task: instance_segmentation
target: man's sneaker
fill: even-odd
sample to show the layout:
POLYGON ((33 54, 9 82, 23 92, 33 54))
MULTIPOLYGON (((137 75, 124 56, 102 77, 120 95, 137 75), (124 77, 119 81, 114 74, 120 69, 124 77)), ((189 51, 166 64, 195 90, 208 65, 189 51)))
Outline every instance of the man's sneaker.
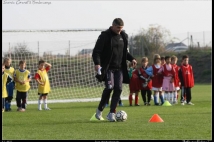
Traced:
POLYGON ((96 111, 95 117, 99 120, 101 120, 102 116, 102 110, 101 112, 98 108, 96 111))
POLYGON ((44 109, 46 110, 51 110, 51 109, 47 107, 47 108, 44 109))
POLYGON ((181 105, 184 105, 184 102, 181 102, 181 105))
POLYGON ((107 119, 111 122, 115 122, 116 121, 115 117, 115 113, 110 113, 107 115, 107 119))
POLYGON ((17 111, 22 112, 24 112, 26 110, 22 108, 18 108, 17 111))
POLYGON ((119 106, 123 106, 123 103, 120 103, 119 106))
POLYGON ((187 103, 185 99, 184 103, 186 104, 187 103))
POLYGON ((37 110, 41 111, 43 109, 40 108, 37 110))
POLYGON ((187 105, 195 105, 193 103, 189 102, 188 101, 187 105))

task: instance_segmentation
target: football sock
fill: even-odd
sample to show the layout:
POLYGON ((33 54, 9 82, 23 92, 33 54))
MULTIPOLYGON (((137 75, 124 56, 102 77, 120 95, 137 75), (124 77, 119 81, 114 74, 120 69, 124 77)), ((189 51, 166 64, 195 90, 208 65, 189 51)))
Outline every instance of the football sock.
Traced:
POLYGON ((132 94, 130 94, 129 97, 129 104, 132 105, 132 94))
POLYGON ((159 96, 162 104, 164 103, 164 99, 162 94, 161 92, 159 96))
POLYGON ((157 92, 155 92, 154 97, 154 103, 157 104, 158 104, 159 100, 158 97, 159 99, 159 93, 157 92))
POLYGON ((41 107, 42 100, 38 100, 38 108, 40 111, 41 107))
POLYGON ((45 110, 46 109, 47 109, 47 98, 43 100, 45 110))
POLYGON ((165 100, 169 101, 169 96, 167 92, 164 93, 165 95, 164 94, 165 100))
POLYGON ((177 91, 174 91, 174 102, 177 102, 177 91))
POLYGON ((138 103, 139 98, 138 95, 135 94, 135 104, 139 104, 138 103))
POLYGON ((170 103, 173 103, 173 93, 172 92, 168 94, 170 94, 170 103))

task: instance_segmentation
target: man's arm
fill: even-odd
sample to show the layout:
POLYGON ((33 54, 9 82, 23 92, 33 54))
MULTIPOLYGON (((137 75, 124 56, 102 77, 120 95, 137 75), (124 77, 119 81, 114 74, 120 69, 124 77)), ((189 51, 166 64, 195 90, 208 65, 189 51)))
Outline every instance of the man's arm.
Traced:
POLYGON ((95 65, 95 70, 98 71, 99 66, 100 68, 101 60, 101 55, 104 47, 105 39, 104 34, 101 34, 98 38, 97 40, 94 48, 92 54, 93 61, 95 65))

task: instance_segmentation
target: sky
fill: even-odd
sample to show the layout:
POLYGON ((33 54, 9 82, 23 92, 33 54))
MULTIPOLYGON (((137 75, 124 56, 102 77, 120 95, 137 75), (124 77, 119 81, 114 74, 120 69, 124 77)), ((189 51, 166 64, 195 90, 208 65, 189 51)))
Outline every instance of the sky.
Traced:
POLYGON ((138 33, 142 28, 147 29, 152 24, 157 24, 167 29, 172 33, 196 32, 207 31, 212 31, 212 4, 211 0, 162 0, 156 1, 152 0, 124 1, 92 1, 52 0, 53 1, 47 0, 2 0, 2 18, 3 30, 14 30, 24 29, 28 30, 43 29, 98 29, 96 28, 105 29, 110 27, 114 18, 122 18, 124 22, 124 30, 129 34, 138 33))

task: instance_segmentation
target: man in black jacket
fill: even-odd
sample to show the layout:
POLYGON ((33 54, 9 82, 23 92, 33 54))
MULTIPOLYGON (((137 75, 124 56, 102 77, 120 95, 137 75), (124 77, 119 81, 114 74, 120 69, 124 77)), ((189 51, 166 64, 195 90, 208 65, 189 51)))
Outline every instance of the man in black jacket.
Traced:
POLYGON ((112 122, 116 122, 115 116, 117 104, 119 100, 122 90, 122 83, 126 83, 127 84, 130 82, 128 74, 126 59, 127 60, 131 62, 135 65, 137 64, 136 60, 134 58, 128 51, 128 35, 124 32, 126 31, 122 31, 124 24, 122 19, 120 18, 116 18, 115 20, 114 18, 112 25, 108 30, 104 31, 100 34, 93 50, 92 57, 95 65, 95 69, 99 74, 96 75, 96 77, 100 82, 103 81, 105 82, 105 87, 102 94, 101 100, 96 111, 95 117, 99 120, 103 119, 102 118, 102 112, 105 107, 105 105, 108 100, 109 96, 113 89, 113 93, 111 101, 110 110, 109 114, 107 115, 107 119, 112 122), (100 68, 101 70, 101 75, 99 72, 100 68))

